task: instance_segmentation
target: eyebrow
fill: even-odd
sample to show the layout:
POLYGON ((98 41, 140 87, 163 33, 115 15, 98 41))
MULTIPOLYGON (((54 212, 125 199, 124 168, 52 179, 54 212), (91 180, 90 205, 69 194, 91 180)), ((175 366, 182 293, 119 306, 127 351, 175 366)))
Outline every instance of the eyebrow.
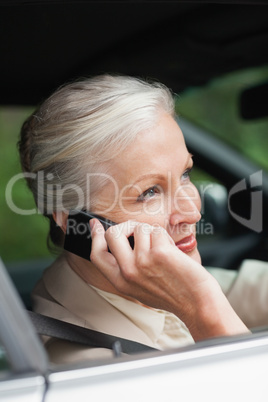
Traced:
MULTIPOLYGON (((134 182, 132 186, 134 186, 138 183, 145 179, 150 178, 154 178, 160 180, 164 180, 165 178, 165 176, 161 174, 160 174, 148 173, 150 174, 145 174, 141 176, 134 182)), ((187 160, 185 164, 185 166, 187 166, 189 162, 193 157, 194 156, 190 153, 189 152, 187 160)))
POLYGON ((144 180, 145 179, 150 178, 154 178, 159 180, 163 180, 165 178, 162 174, 158 174, 150 173, 149 174, 145 174, 139 177, 139 179, 134 182, 133 185, 134 186, 138 183, 144 180))

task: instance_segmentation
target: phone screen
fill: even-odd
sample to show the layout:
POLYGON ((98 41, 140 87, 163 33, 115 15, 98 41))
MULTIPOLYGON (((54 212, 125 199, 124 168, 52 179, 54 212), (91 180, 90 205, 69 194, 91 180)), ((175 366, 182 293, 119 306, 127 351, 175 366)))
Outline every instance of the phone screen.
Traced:
MULTIPOLYGON (((93 218, 97 218, 100 221, 106 231, 110 226, 116 225, 116 223, 108 219, 102 217, 98 215, 85 211, 70 210, 68 218, 64 245, 64 249, 90 261, 91 248, 92 244, 91 233, 90 229, 89 220, 93 218)), ((130 236, 128 239, 130 244, 133 249, 134 247, 134 237, 130 236)))

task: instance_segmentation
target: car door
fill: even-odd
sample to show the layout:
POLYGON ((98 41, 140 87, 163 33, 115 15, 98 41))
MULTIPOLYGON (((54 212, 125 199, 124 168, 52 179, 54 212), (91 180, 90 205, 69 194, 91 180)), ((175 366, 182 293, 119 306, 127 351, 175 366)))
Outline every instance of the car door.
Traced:
POLYGON ((40 340, 37 336, 33 328, 32 324, 12 283, 6 271, 1 259, 0 260, 0 401, 6 401, 39 402, 43 401, 47 386, 47 382, 46 378, 48 370, 48 362, 46 354, 40 340))

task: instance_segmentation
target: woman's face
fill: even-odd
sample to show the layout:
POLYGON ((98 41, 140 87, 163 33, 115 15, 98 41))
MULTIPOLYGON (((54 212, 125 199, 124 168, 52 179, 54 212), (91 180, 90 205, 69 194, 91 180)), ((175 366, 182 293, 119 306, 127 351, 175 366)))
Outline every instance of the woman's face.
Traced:
POLYGON ((93 211, 118 223, 131 220, 147 223, 151 225, 161 226, 165 228, 174 241, 177 247, 200 263, 200 258, 195 237, 195 226, 200 217, 200 198, 196 188, 191 182, 189 176, 193 163, 192 158, 187 150, 181 130, 173 118, 167 114, 163 113, 154 129, 140 133, 132 144, 114 160, 110 171, 111 179, 108 183, 98 194, 98 203, 97 210, 93 211))

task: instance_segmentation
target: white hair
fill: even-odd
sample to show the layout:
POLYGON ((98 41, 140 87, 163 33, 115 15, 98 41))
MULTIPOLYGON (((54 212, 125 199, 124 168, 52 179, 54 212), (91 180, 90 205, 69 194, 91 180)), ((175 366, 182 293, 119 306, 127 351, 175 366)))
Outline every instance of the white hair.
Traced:
MULTIPOLYGON (((71 209, 76 203, 73 190, 68 191, 68 186, 73 183, 82 188, 86 185, 85 180, 86 173, 106 172, 108 164, 133 141, 139 133, 152 128, 156 125, 162 111, 174 116, 174 101, 170 90, 165 86, 157 82, 147 82, 143 80, 126 76, 116 76, 106 74, 69 83, 56 90, 27 120, 24 124, 21 133, 20 147, 21 161, 24 171, 35 173, 42 171, 44 178, 44 189, 49 184, 51 189, 42 195, 45 206, 53 205, 56 210, 62 208, 57 203, 53 189, 60 186, 65 189, 63 196, 65 209, 71 209)), ((37 185, 35 180, 30 180, 29 183, 36 200, 41 190, 37 185)), ((93 194, 104 184, 101 180, 95 180, 91 190, 93 194)), ((91 205, 82 206, 89 209, 91 205)))

